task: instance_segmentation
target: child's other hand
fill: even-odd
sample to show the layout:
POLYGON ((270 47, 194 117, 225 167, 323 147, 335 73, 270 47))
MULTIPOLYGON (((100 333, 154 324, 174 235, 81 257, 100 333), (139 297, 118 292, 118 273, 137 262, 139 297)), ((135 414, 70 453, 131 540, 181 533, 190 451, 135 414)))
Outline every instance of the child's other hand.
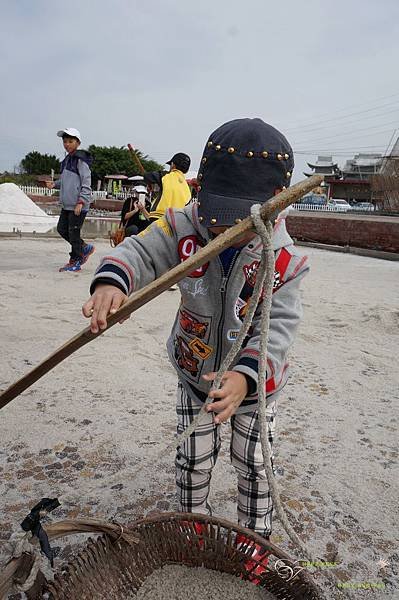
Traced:
POLYGON ((107 326, 107 317, 109 314, 113 314, 125 303, 128 298, 120 289, 112 285, 101 284, 97 285, 94 293, 88 301, 83 305, 82 310, 84 316, 91 319, 90 328, 93 333, 98 333, 99 330, 105 330, 107 326))
MULTIPOLYGON (((210 412, 212 411, 218 413, 213 421, 217 424, 225 422, 234 414, 248 393, 248 386, 246 378, 242 373, 235 371, 227 371, 222 380, 222 386, 219 390, 214 390, 209 393, 209 397, 218 400, 207 405, 207 411, 210 412)), ((217 373, 212 372, 202 376, 207 381, 212 382, 216 377, 217 373)))
POLYGON ((81 214, 82 208, 82 204, 77 204, 74 209, 74 212, 75 216, 79 216, 81 214))

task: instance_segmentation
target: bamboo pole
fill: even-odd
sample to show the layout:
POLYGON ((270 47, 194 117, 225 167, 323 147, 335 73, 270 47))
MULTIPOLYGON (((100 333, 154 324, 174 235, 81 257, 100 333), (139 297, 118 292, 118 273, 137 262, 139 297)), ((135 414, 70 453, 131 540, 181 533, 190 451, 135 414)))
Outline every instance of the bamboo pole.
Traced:
MULTIPOLYGON (((181 263, 148 285, 134 293, 126 303, 115 313, 107 317, 107 328, 95 334, 87 327, 64 344, 42 362, 5 390, 0 396, 0 410, 58 364, 77 350, 101 335, 121 320, 126 318, 136 310, 168 289, 173 285, 238 241, 246 233, 253 229, 252 217, 248 217, 240 223, 228 229, 187 260, 181 263)), ((265 220, 286 208, 305 194, 319 185, 324 180, 322 175, 313 175, 278 194, 263 205, 261 209, 261 216, 265 220)))
POLYGON ((141 174, 143 175, 145 171, 143 166, 140 160, 138 155, 130 143, 128 143, 127 146, 130 153, 132 157, 133 161, 138 168, 141 174))

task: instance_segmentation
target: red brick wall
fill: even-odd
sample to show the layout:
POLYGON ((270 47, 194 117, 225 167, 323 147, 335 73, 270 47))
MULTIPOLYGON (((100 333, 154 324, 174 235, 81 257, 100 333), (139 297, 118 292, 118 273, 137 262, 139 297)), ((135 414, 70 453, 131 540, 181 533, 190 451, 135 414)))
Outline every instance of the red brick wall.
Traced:
POLYGON ((286 220, 288 230, 291 236, 299 240, 310 241, 335 245, 357 247, 399 253, 399 217, 353 217, 345 215, 331 215, 327 214, 315 216, 314 215, 293 213, 289 215, 286 220))

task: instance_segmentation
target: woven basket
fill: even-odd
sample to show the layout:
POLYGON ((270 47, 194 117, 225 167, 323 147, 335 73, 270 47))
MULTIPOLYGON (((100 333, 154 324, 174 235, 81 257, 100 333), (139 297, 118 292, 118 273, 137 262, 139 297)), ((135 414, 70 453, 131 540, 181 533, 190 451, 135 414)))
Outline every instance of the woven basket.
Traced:
POLYGON ((265 573, 259 577, 261 586, 280 600, 319 600, 324 597, 316 585, 304 570, 294 574, 294 578, 287 582, 287 569, 275 569, 276 560, 295 567, 288 555, 255 533, 226 521, 197 514, 179 513, 164 513, 157 516, 133 523, 126 531, 140 539, 137 544, 129 544, 123 539, 114 541, 108 536, 104 535, 95 540, 89 539, 84 549, 60 572, 55 575, 54 581, 45 583, 41 593, 36 598, 49 598, 53 600, 120 600, 139 589, 147 577, 163 565, 172 563, 195 567, 201 566, 238 576, 247 579, 249 575, 243 564, 251 557, 255 542, 270 552, 269 565, 265 573), (236 534, 244 534, 250 541, 244 548, 236 549, 236 534), (193 524, 194 520, 204 525, 201 535, 197 534, 193 524))

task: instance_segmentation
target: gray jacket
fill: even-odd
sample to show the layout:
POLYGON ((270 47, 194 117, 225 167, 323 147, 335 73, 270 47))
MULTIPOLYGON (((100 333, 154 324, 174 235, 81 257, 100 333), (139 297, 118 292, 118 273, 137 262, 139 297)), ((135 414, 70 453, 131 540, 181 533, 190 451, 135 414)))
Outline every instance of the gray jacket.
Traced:
POLYGON ((61 163, 61 174, 60 179, 55 182, 54 187, 60 190, 60 203, 63 209, 68 210, 73 210, 80 201, 83 206, 82 210, 86 212, 89 208, 91 200, 91 176, 90 165, 92 160, 90 154, 85 150, 78 150, 72 154, 68 154, 61 163))
MULTIPOLYGON (((256 237, 239 252, 225 277, 219 256, 180 281, 181 303, 167 345, 170 360, 187 390, 201 402, 211 386, 201 378, 203 374, 218 370, 238 333, 254 286, 261 248, 260 238, 256 237)), ((113 283, 128 294, 143 287, 190 256, 209 241, 209 233, 198 221, 197 204, 193 203, 181 210, 169 211, 138 236, 129 237, 107 256, 103 260, 96 272, 92 287, 102 280, 113 283)), ((266 389, 269 404, 286 383, 288 376, 287 352, 293 341, 302 313, 299 291, 300 281, 308 271, 307 258, 299 254, 285 228, 285 219, 279 219, 274 228, 273 241, 276 260, 268 346, 268 364, 266 389)), ((256 391, 258 366, 260 306, 255 315, 253 324, 233 367, 252 379, 256 391)), ((238 413, 254 411, 257 400, 257 391, 243 401, 238 413)))

